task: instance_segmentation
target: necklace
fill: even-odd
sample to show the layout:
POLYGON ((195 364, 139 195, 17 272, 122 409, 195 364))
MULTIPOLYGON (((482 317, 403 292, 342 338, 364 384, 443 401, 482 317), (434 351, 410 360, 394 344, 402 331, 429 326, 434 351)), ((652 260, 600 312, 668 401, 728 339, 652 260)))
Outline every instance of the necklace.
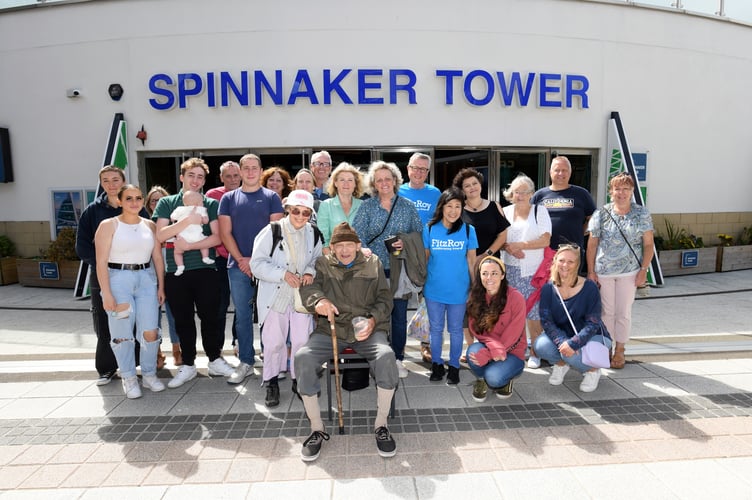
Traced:
POLYGON ((465 203, 465 207, 469 209, 473 212, 477 212, 483 206, 484 202, 485 201, 481 198, 480 197, 480 202, 477 206, 473 206, 468 202, 465 203))

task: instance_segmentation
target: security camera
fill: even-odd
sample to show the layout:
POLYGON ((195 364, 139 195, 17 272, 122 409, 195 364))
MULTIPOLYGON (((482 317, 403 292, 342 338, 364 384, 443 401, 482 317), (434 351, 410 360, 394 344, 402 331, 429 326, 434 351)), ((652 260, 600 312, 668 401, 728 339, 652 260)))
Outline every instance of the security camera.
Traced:
POLYGON ((72 98, 76 98, 81 96, 81 91, 80 89, 72 88, 73 89, 68 89, 66 92, 67 97, 72 98))

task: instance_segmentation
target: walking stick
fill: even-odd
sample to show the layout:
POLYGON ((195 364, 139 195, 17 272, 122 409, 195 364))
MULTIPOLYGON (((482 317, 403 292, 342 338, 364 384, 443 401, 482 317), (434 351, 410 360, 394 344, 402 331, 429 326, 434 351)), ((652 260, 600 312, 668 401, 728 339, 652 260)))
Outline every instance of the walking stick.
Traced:
POLYGON ((342 392, 340 383, 339 366, 339 356, 335 323, 332 318, 330 321, 330 327, 332 338, 332 345, 335 375, 335 385, 337 404, 339 431, 340 436, 344 434, 344 426, 342 410, 342 392))

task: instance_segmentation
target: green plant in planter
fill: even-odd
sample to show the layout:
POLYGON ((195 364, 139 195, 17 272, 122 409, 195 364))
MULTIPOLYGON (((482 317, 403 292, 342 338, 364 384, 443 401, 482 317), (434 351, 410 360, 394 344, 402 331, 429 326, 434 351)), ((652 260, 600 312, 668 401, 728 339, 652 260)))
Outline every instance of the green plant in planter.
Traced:
POLYGON ((0 235, 0 257, 8 257, 16 255, 16 251, 15 246, 8 236, 4 235, 0 235))
POLYGON ((752 226, 748 227, 744 227, 740 235, 739 240, 739 244, 742 245, 751 245, 752 243, 752 226))
POLYGON ((716 235, 719 238, 720 242, 720 246, 732 246, 734 243, 734 238, 728 234, 720 233, 716 235))
POLYGON ((702 238, 689 233, 687 229, 675 226, 672 222, 667 219, 664 221, 666 229, 665 236, 658 234, 655 238, 655 242, 657 250, 670 250, 685 249, 702 248, 705 246, 702 238))
POLYGON ((58 234, 57 239, 51 242, 49 246, 42 254, 44 260, 59 262, 62 261, 74 261, 79 260, 75 250, 76 236, 76 231, 72 228, 63 228, 58 234))

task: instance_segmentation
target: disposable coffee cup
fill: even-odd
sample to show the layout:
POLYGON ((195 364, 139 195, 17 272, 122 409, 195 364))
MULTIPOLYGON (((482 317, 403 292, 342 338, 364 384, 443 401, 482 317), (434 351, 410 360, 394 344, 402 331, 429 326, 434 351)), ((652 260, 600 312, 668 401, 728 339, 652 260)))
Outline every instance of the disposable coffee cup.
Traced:
POLYGON ((394 248, 394 244, 399 240, 399 237, 395 235, 389 235, 384 241, 386 247, 389 253, 390 253, 396 256, 400 254, 401 251, 394 248))
POLYGON ((368 318, 364 316, 356 316, 352 318, 352 323, 355 335, 360 335, 368 326, 368 318))

